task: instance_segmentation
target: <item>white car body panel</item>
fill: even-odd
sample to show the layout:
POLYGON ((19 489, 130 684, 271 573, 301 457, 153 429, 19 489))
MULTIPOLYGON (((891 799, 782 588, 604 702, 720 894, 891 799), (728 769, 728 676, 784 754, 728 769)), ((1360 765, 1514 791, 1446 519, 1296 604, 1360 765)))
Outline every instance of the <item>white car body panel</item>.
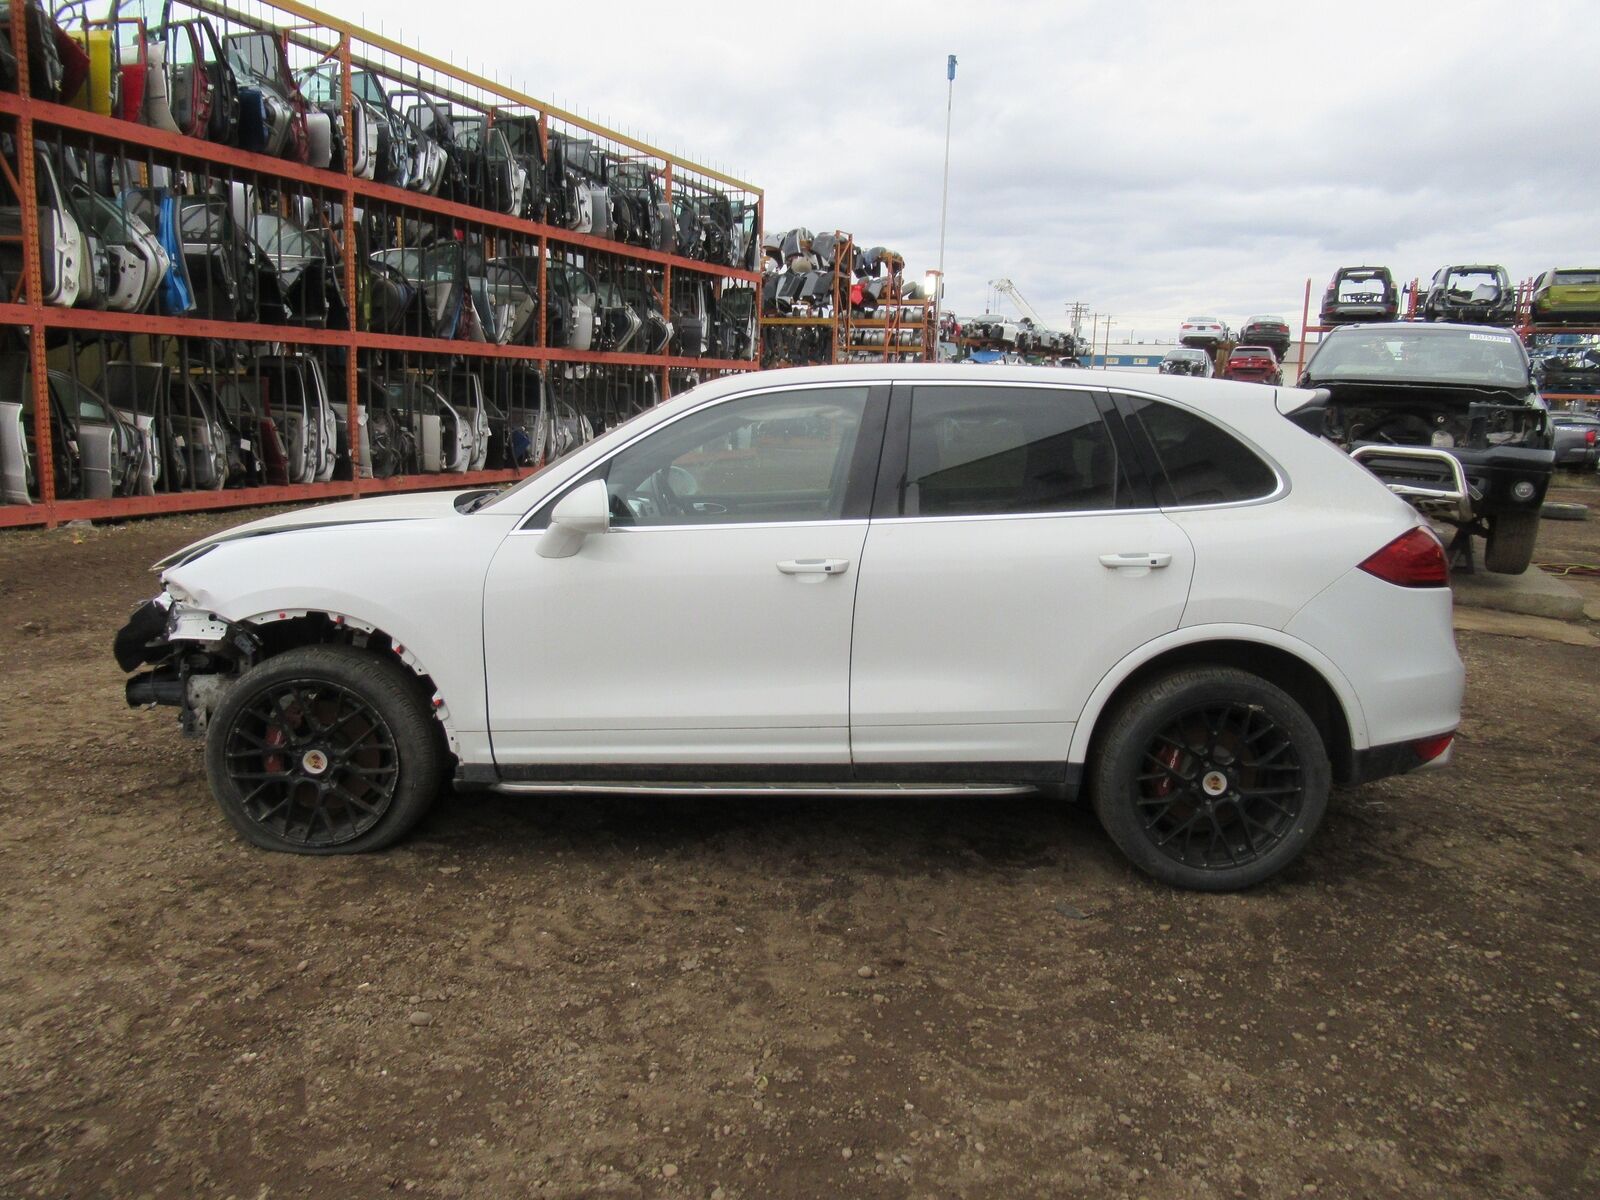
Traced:
POLYGON ((486 660, 495 746, 499 761, 632 762, 756 761, 849 762, 850 614, 867 522, 628 528, 589 538, 577 556, 545 559, 535 550, 543 532, 521 532, 507 540, 490 567, 483 603, 487 643, 497 648, 486 660), (837 577, 782 575, 775 564, 793 558, 843 558, 853 566, 837 577), (598 638, 579 636, 584 629, 604 631, 598 638))
POLYGON ((435 493, 417 497, 381 497, 332 505, 317 512, 321 520, 280 536, 268 531, 288 529, 311 513, 286 513, 231 532, 211 550, 188 563, 167 568, 162 578, 177 591, 179 602, 242 623, 266 623, 315 610, 385 631, 401 648, 401 656, 416 672, 430 676, 443 703, 440 716, 465 751, 475 745, 487 754, 487 729, 484 685, 481 591, 486 566, 513 523, 503 515, 480 514, 485 520, 463 518, 454 510, 452 493, 435 493), (425 561, 416 555, 419 544, 427 547, 425 561))
POLYGON ((1279 631, 1246 624, 1189 625, 1148 643, 1107 672, 1090 695, 1076 727, 1067 761, 1080 764, 1086 761, 1094 728, 1119 686, 1147 664, 1172 651, 1219 641, 1254 643, 1290 653, 1318 671, 1341 704, 1356 749, 1365 749, 1372 743, 1362 707, 1353 686, 1336 664, 1314 647, 1279 631))
POLYGON ((442 469, 442 418, 436 414, 429 414, 412 410, 412 432, 416 442, 418 458, 421 469, 426 472, 439 473, 442 469))
POLYGON ((313 383, 312 410, 311 417, 316 434, 313 454, 315 464, 314 477, 317 482, 331 482, 337 463, 337 416, 330 398, 320 363, 313 357, 306 360, 313 383))
POLYGON ((24 424, 25 419, 23 406, 20 402, 0 401, 0 494, 7 503, 34 504, 30 491, 33 481, 33 473, 24 424))
POLYGON ((1313 600, 1287 625, 1285 632, 1340 663, 1360 698, 1367 722, 1381 732, 1380 743, 1419 739, 1456 729, 1464 690, 1464 671, 1457 657, 1451 622, 1452 599, 1448 589, 1401 589, 1358 570, 1348 572, 1313 600))
MULTIPOLYGON (((332 121, 330 115, 319 110, 311 110, 306 115, 307 143, 307 164, 316 168, 327 169, 332 161, 333 138, 332 121)), ((357 109, 356 122, 361 119, 357 109)))
POLYGON ((907 762, 975 756, 984 761, 1065 760, 1074 723, 1096 681, 1125 655, 1179 625, 1193 567, 1193 553, 1182 530, 1160 513, 1127 511, 1055 515, 905 518, 873 521, 857 588, 851 676, 852 747, 858 762, 907 762), (1101 554, 1147 551, 1171 556, 1163 568, 1108 568, 1099 561, 1101 554))
POLYGON ((79 420, 77 437, 84 499, 109 499, 116 494, 116 485, 122 474, 122 467, 117 427, 108 424, 79 420))

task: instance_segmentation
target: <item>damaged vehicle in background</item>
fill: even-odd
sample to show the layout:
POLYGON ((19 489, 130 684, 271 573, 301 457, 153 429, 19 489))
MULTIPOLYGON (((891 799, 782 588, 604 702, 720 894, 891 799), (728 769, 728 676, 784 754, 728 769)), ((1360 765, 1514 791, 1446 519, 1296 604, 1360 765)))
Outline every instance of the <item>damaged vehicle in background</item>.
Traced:
POLYGON ((1547 395, 1600 395, 1600 334, 1573 332, 1539 332, 1529 335, 1529 354, 1542 392, 1547 395))
POLYGON ((1491 572, 1520 575, 1530 564, 1539 527, 1540 510, 1555 466, 1548 410, 1535 385, 1522 343, 1510 332, 1492 326, 1399 323, 1338 329, 1326 334, 1300 377, 1299 386, 1327 391, 1324 434, 1422 512, 1459 530, 1452 548, 1470 558, 1470 536, 1485 538, 1484 563, 1491 572))
POLYGON ((1338 268, 1325 290, 1320 309, 1320 319, 1323 326, 1397 320, 1399 312, 1399 291, 1388 268, 1361 266, 1338 268))
POLYGON ((1451 265, 1440 268, 1434 275, 1421 306, 1421 314, 1425 320, 1471 324, 1509 326, 1516 320, 1516 291, 1504 267, 1497 265, 1451 265))
POLYGON ((1168 351, 1158 366, 1158 373, 1166 375, 1184 375, 1202 378, 1212 378, 1216 372, 1211 354, 1201 348, 1183 347, 1168 351))

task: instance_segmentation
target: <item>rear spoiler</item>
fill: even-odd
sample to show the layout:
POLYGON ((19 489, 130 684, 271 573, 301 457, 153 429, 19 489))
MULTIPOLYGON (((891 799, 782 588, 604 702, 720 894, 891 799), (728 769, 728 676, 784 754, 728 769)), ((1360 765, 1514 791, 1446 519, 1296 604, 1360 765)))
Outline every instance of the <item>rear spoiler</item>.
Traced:
POLYGON ((1324 433, 1326 406, 1332 395, 1329 389, 1277 388, 1275 400, 1278 411, 1294 424, 1319 438, 1324 433))

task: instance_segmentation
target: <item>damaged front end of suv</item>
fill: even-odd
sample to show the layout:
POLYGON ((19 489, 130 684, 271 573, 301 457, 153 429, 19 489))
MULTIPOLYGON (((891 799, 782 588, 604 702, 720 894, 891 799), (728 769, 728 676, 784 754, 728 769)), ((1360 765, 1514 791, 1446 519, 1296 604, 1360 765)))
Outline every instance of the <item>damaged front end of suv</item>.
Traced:
POLYGON ((1538 531, 1541 506, 1554 469, 1553 441, 1547 406, 1537 391, 1521 341, 1506 330, 1485 326, 1397 323, 1337 329, 1325 336, 1300 378, 1300 386, 1325 390, 1325 434, 1420 512, 1459 530, 1453 549, 1465 555, 1472 535, 1485 537, 1485 564, 1492 573, 1521 574, 1529 565, 1538 531))
POLYGON ((180 602, 170 585, 160 595, 141 604, 115 636, 113 650, 119 666, 124 672, 136 672, 125 681, 125 698, 130 708, 159 705, 179 707, 181 727, 186 734, 201 735, 228 684, 263 656, 262 640, 248 627, 180 602))

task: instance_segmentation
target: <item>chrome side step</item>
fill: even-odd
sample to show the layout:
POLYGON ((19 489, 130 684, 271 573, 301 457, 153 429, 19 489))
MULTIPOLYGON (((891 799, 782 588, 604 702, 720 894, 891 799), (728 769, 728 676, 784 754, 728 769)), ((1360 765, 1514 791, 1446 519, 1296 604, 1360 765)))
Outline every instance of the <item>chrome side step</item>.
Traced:
POLYGON ((626 794, 662 796, 724 794, 728 795, 983 796, 1028 794, 1037 790, 1035 786, 1023 784, 946 784, 856 783, 652 783, 575 781, 563 782, 540 781, 536 782, 500 782, 492 790, 508 794, 582 793, 589 794, 626 794))

